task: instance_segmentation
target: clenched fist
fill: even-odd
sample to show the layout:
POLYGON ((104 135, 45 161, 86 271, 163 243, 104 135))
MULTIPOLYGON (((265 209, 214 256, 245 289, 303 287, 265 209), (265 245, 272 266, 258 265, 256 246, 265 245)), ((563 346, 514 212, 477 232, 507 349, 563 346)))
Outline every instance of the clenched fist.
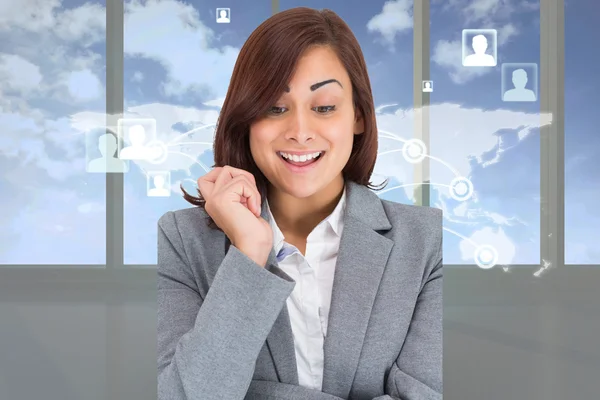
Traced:
POLYGON ((205 210, 217 225, 227 236, 234 246, 260 266, 264 268, 273 244, 273 232, 268 222, 261 217, 261 197, 256 185, 255 176, 244 170, 226 166, 215 168, 205 175, 198 179, 198 187, 205 201, 205 210))

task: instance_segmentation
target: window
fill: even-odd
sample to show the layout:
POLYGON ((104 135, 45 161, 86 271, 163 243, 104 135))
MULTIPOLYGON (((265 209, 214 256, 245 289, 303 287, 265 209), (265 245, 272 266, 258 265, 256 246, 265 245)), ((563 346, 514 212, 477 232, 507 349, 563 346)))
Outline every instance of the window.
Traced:
POLYGON ((2 131, 0 138, 0 192, 3 198, 0 213, 0 265, 32 266, 77 265, 104 265, 106 252, 105 233, 106 219, 105 206, 106 174, 86 172, 87 160, 101 157, 98 146, 99 137, 104 134, 105 120, 105 9, 101 3, 78 1, 61 6, 54 2, 39 2, 32 6, 18 5, 3 7, 0 20, 0 124, 2 131))
POLYGON ((540 120, 539 85, 540 45, 539 2, 523 2, 512 7, 496 2, 475 3, 465 1, 449 2, 432 0, 431 5, 431 79, 435 88, 431 96, 430 114, 431 134, 431 205, 443 209, 445 214, 444 259, 447 264, 491 265, 540 264, 540 120), (514 85, 526 84, 518 93, 514 85))
POLYGON ((0 121, 5 130, 0 141, 0 190, 5 196, 0 216, 4 229, 0 237, 0 263, 4 270, 35 266, 51 270, 58 266, 135 267, 156 265, 156 220, 166 211, 190 206, 180 197, 179 183, 193 193, 196 181, 213 163, 211 148, 213 130, 239 49, 256 26, 276 11, 298 6, 333 9, 347 21, 361 44, 369 69, 378 115, 381 148, 375 176, 391 180, 380 196, 395 201, 439 207, 445 211, 444 257, 447 264, 476 266, 476 255, 486 255, 501 265, 524 265, 567 264, 599 265, 600 259, 594 240, 600 236, 600 215, 593 206, 600 197, 596 148, 600 147, 592 126, 595 81, 593 54, 580 44, 581 38, 593 37, 590 4, 567 4, 567 33, 553 28, 562 13, 551 0, 503 3, 456 0, 354 2, 303 0, 233 2, 223 18, 217 10, 223 4, 213 1, 125 2, 109 0, 105 8, 99 3, 72 3, 61 8, 49 4, 42 14, 52 17, 35 19, 17 9, 7 9, 0 18, 0 34, 4 45, 0 57, 0 121), (92 159, 104 160, 100 151, 113 134, 123 139, 116 144, 127 147, 131 131, 140 131, 140 126, 118 124, 121 113, 127 121, 137 117, 145 140, 158 140, 163 156, 160 163, 129 160, 126 173, 88 173, 92 159), (465 33, 465 56, 471 55, 476 37, 481 33, 497 65, 489 67, 463 66, 463 29, 490 29, 495 31, 465 33), (534 101, 506 101, 505 94, 515 88, 525 75, 525 96, 535 96, 534 101), (417 162, 406 157, 423 155, 405 143, 423 144, 429 155, 417 162), (566 79, 561 71, 563 40, 567 40, 566 79), (168 197, 147 195, 161 188, 170 193, 168 197), (76 25, 68 18, 77 9, 76 25), (567 83, 563 106, 564 78, 567 83))
POLYGON ((598 77, 596 71, 599 60, 597 51, 590 51, 588 38, 598 37, 597 21, 594 17, 597 10, 593 3, 579 2, 568 2, 565 7, 565 112, 565 256, 567 264, 600 264, 600 249, 597 244, 600 237, 600 211, 597 206, 600 199, 600 159, 599 155, 600 139, 598 135, 597 120, 598 77))
MULTIPOLYGON (((196 179, 207 172, 213 164, 212 141, 219 110, 224 99, 239 50, 251 32, 263 21, 272 15, 270 2, 235 2, 229 10, 229 23, 217 23, 217 8, 223 7, 222 1, 169 2, 127 3, 125 11, 125 58, 124 69, 125 117, 138 119, 148 134, 153 135, 151 124, 145 126, 147 118, 155 120, 155 137, 147 137, 165 142, 166 153, 161 163, 154 164, 143 161, 132 161, 131 171, 124 175, 124 264, 156 264, 157 219, 167 211, 192 206, 181 198, 180 183, 191 194, 195 194, 196 179), (169 197, 153 196, 152 189, 159 189, 162 183, 169 197)), ((124 129, 131 129, 135 124, 124 129)))

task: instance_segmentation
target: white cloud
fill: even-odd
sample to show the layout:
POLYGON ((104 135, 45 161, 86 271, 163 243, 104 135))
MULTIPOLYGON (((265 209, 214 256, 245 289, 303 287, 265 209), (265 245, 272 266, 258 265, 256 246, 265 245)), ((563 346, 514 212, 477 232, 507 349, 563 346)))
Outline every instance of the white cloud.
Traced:
POLYGON ((0 2, 0 30, 9 30, 16 27, 29 31, 39 33, 52 28, 55 24, 55 16, 56 10, 61 4, 61 0, 23 0, 19 1, 4 1, 0 2))
POLYGON ((457 84, 462 84, 467 82, 476 77, 489 73, 492 68, 480 67, 464 67, 462 64, 462 42, 459 40, 454 41, 440 40, 435 44, 431 58, 433 62, 449 70, 449 75, 453 82, 457 84))
MULTIPOLYGON (((531 2, 519 0, 454 0, 443 3, 444 8, 455 11, 465 21, 461 24, 467 28, 497 29, 497 54, 501 56, 502 50, 510 41, 521 33, 521 29, 515 21, 514 15, 519 14, 521 20, 530 16, 526 13, 533 9, 531 2)), ((476 67, 463 67, 462 62, 462 41, 458 39, 444 40, 437 41, 433 47, 431 60, 440 66, 448 69, 451 80, 457 84, 464 84, 480 76, 496 71, 496 68, 476 67)))
POLYGON ((77 153, 75 146, 84 146, 85 142, 78 142, 80 136, 75 136, 69 126, 56 120, 40 120, 34 117, 12 112, 5 112, 0 109, 0 125, 4 129, 0 139, 0 155, 14 163, 22 166, 33 165, 44 171, 53 179, 60 181, 65 181, 72 177, 85 172, 84 159, 76 157, 77 153), (49 142, 66 153, 60 156, 52 157, 48 154, 46 142, 49 142), (69 140, 58 140, 58 137, 69 140))
POLYGON ((126 5, 125 26, 125 53, 132 57, 141 57, 157 61, 163 65, 167 72, 167 80, 162 87, 165 94, 171 96, 178 96, 208 89, 213 91, 215 96, 225 95, 239 50, 230 46, 212 47, 210 43, 215 42, 215 33, 200 21, 198 12, 193 6, 172 0, 152 0, 143 5, 137 0, 126 5))
POLYGON ((412 6, 412 1, 408 0, 395 0, 391 1, 386 1, 381 12, 370 19, 367 24, 367 28, 369 32, 375 32, 380 34, 385 44, 389 45, 392 51, 395 39, 397 35, 405 32, 409 32, 413 27, 412 6))
POLYGON ((131 80, 134 82, 138 82, 138 83, 143 81, 145 77, 143 73, 140 71, 136 71, 132 76, 131 80))
POLYGON ((93 72, 88 69, 75 71, 70 72, 63 78, 71 96, 76 100, 81 101, 89 101, 100 97, 104 92, 102 86, 102 84, 99 79, 93 72))
POLYGON ((61 39, 70 42, 77 42, 77 46, 86 47, 94 43, 102 42, 105 40, 106 20, 106 9, 100 4, 86 3, 78 7, 71 9, 67 9, 57 14, 55 23, 53 29, 56 35, 61 39))
POLYGON ((20 1, 0 1, 0 31, 9 31, 15 34, 17 30, 48 36, 54 35, 63 40, 71 42, 77 42, 80 47, 103 41, 105 36, 105 9, 101 4, 87 3, 71 9, 61 9, 62 0, 22 0, 20 1))
POLYGON ((506 24, 497 28, 498 42, 498 46, 501 47, 508 43, 513 37, 517 36, 520 32, 516 25, 512 23, 506 23, 506 24))
MULTIPOLYGON (((456 40, 452 41, 444 40, 439 40, 435 44, 431 58, 433 62, 449 70, 449 75, 453 82, 457 84, 464 84, 477 77, 487 74, 497 70, 495 68, 483 67, 464 67, 462 64, 462 40, 456 40)), ((498 55, 502 47, 514 37, 518 35, 519 31, 515 25, 511 23, 507 23, 497 29, 498 33, 498 55)))
POLYGON ((11 89, 20 92, 28 92, 37 88, 38 88, 42 80, 42 75, 40 71, 40 67, 25 59, 17 55, 11 54, 0 54, 0 87, 11 89))

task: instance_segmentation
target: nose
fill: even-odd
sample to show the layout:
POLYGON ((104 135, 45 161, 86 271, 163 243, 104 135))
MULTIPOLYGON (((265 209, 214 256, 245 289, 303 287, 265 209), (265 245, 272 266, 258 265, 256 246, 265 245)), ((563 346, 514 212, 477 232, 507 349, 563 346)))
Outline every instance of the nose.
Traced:
POLYGON ((295 141, 301 144, 306 143, 315 139, 316 134, 312 126, 310 115, 306 112, 295 110, 297 111, 291 112, 288 119, 289 123, 285 135, 285 139, 295 141))

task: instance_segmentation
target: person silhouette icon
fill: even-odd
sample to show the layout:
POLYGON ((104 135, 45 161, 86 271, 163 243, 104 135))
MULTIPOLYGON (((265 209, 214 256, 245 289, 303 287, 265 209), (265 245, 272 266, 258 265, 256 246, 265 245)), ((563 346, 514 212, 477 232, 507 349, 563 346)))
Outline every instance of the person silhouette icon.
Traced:
POLYGON ((486 54, 488 47, 488 41, 485 35, 481 34, 477 34, 472 39, 472 46, 474 53, 465 57, 463 60, 463 66, 476 67, 487 67, 496 66, 496 58, 490 54, 486 54))
POLYGON ((515 69, 512 74, 512 82, 514 86, 514 89, 507 90, 503 95, 503 101, 510 102, 527 102, 536 101, 537 97, 534 91, 525 88, 528 82, 528 75, 525 69, 515 69))
POLYGON ((228 15, 228 10, 224 9, 219 9, 219 16, 217 19, 217 23, 230 23, 230 19, 228 15))
POLYGON ((129 141, 132 144, 122 149, 118 157, 123 160, 151 160, 156 157, 155 150, 144 145, 146 140, 146 134, 144 126, 138 124, 130 127, 128 131, 129 141))
POLYGON ((148 196, 153 197, 169 197, 170 193, 169 189, 165 187, 166 179, 162 174, 158 174, 153 177, 153 182, 154 188, 148 190, 148 196))
POLYGON ((422 91, 425 92, 432 92, 433 90, 432 86, 432 82, 430 81, 424 81, 423 83, 423 87, 422 91))
POLYGON ((128 168, 126 163, 115 156, 118 149, 117 137, 115 135, 106 133, 98 137, 98 148, 102 156, 102 157, 91 160, 88 164, 87 171, 91 173, 120 173, 127 172, 128 168))

